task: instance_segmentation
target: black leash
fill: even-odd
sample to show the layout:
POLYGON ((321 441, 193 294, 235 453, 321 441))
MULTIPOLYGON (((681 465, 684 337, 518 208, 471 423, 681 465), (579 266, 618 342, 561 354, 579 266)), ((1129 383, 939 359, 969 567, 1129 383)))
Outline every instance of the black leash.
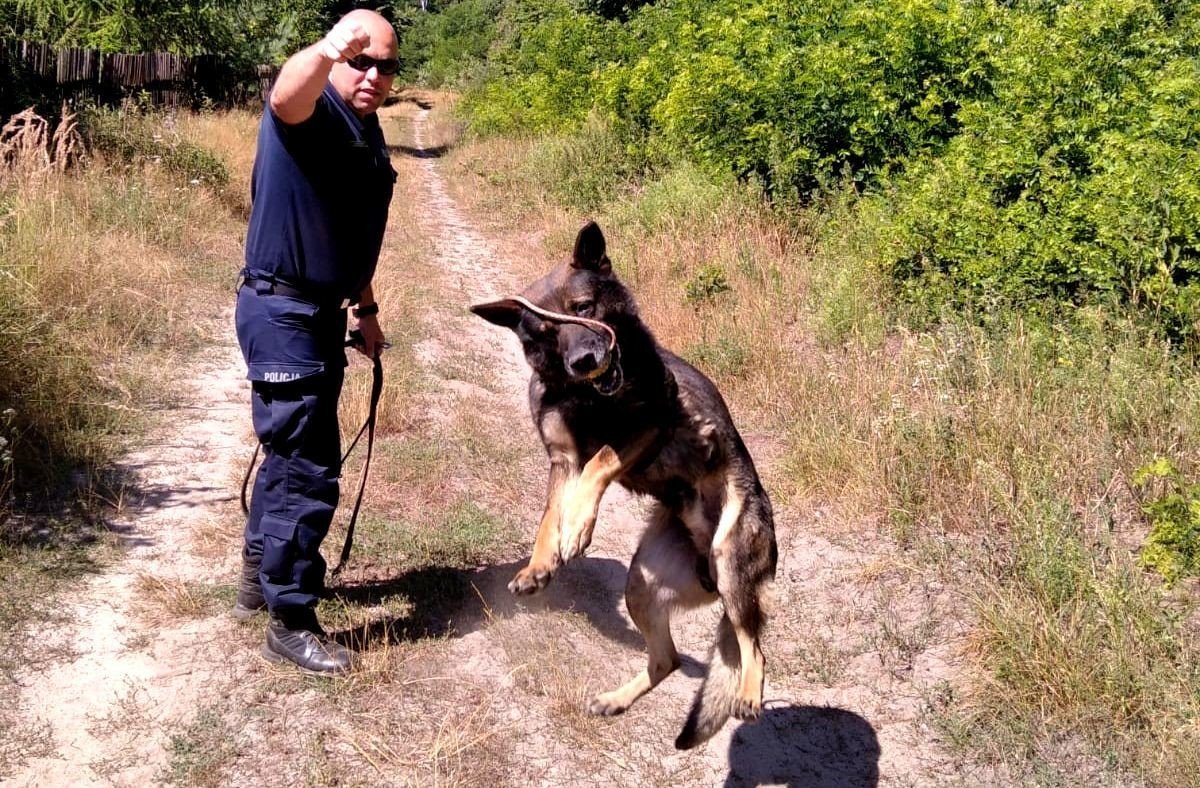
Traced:
MULTIPOLYGON (((373 374, 368 417, 346 450, 341 459, 343 465, 364 433, 368 433, 367 452, 361 474, 358 492, 339 559, 337 564, 331 572, 331 576, 338 576, 351 552, 354 531, 363 496, 372 454, 378 403, 381 397, 383 382, 383 370, 380 356, 377 352, 373 360, 373 374)), ((247 496, 248 485, 262 444, 258 443, 244 477, 241 492, 241 506, 244 515, 249 515, 247 496)), ((351 338, 346 344, 350 346, 361 340, 361 335, 356 331, 351 333, 351 338)))
POLYGON ((363 496, 372 454, 378 403, 382 393, 383 373, 380 354, 376 353, 373 360, 373 377, 368 418, 341 459, 343 463, 366 430, 368 436, 366 455, 360 477, 360 485, 338 562, 331 572, 331 577, 337 577, 350 555, 355 527, 363 496))

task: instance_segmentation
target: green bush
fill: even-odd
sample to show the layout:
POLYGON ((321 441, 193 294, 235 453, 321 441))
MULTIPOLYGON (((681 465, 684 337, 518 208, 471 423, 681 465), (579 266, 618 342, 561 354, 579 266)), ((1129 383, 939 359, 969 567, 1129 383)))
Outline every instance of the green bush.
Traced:
POLYGON ((721 294, 731 290, 726 272, 719 264, 711 263, 702 267, 685 285, 685 300, 690 304, 698 306, 705 302, 711 301, 721 294))
POLYGON ((406 25, 401 26, 398 54, 404 69, 402 77, 410 81, 416 81, 431 87, 453 84, 465 75, 470 74, 485 58, 495 35, 496 19, 502 5, 501 0, 459 0, 434 13, 412 13, 406 25))
POLYGON ((483 132, 505 132, 519 130, 541 132, 566 132, 575 130, 585 121, 593 105, 591 92, 595 73, 606 63, 616 60, 623 48, 624 34, 620 24, 593 14, 578 13, 568 0, 538 0, 528 3, 508 3, 497 21, 496 39, 486 79, 464 95, 464 109, 476 130, 483 132))
POLYGON ((623 22, 584 11, 570 0, 504 3, 481 81, 469 91, 463 106, 476 131, 573 134, 598 111, 630 162, 651 172, 685 161, 712 177, 732 175, 760 185, 782 206, 850 188, 863 197, 849 219, 871 235, 857 242, 883 281, 893 282, 915 316, 936 321, 949 308, 981 313, 1002 305, 1113 305, 1141 313, 1173 340, 1200 344, 1200 72, 1200 6, 1147 0, 1017 1, 998 4, 925 0, 835 0, 816 4, 803 0, 670 0, 637 8, 623 22))
POLYGON ((883 3, 841 2, 817 5, 795 1, 782 4, 760 0, 727 0, 717 3, 682 2, 641 13, 632 23, 645 52, 625 69, 611 70, 601 98, 604 104, 627 119, 651 145, 696 158, 707 167, 758 177, 776 196, 806 193, 847 173, 862 182, 886 170, 901 154, 936 146, 953 134, 958 103, 982 85, 974 59, 972 32, 987 16, 964 11, 961 5, 893 0, 883 3))
POLYGON ((163 130, 168 126, 161 113, 151 110, 139 110, 128 107, 116 110, 92 107, 83 114, 82 121, 89 148, 105 152, 128 164, 148 162, 158 163, 167 171, 192 184, 203 184, 219 190, 229 185, 230 177, 224 161, 210 150, 188 142, 163 130))
POLYGON ((958 114, 962 131, 939 156, 910 160, 906 172, 871 207, 889 216, 890 230, 877 253, 886 269, 926 302, 971 305, 1039 300, 1120 301, 1155 316, 1171 336, 1196 338, 1200 317, 1200 82, 1194 78, 1199 61, 1193 41, 1200 15, 1168 17, 1153 2, 1097 0, 1061 6, 1052 14, 1013 9, 989 44, 992 92, 966 104, 958 114))
POLYGON ((1139 469, 1132 479, 1136 487, 1145 488, 1157 481, 1163 489, 1159 495, 1143 505, 1143 511, 1149 516, 1152 528, 1140 553, 1141 564, 1154 568, 1171 585, 1182 577, 1200 575, 1200 483, 1188 482, 1173 462, 1161 457, 1139 469))

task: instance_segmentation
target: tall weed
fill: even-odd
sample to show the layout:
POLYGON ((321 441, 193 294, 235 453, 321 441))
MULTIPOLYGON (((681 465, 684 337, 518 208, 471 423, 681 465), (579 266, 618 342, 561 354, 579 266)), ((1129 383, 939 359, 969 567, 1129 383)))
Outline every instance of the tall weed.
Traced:
MULTIPOLYGON (((204 338, 203 322, 196 319, 214 285, 232 281, 240 232, 210 189, 186 179, 150 158, 118 162, 97 152, 87 166, 37 179, 5 180, 0 190, 0 349, 0 405, 13 408, 12 471, 14 489, 22 493, 40 493, 57 486, 68 469, 80 469, 88 479, 114 455, 121 434, 140 422, 144 402, 171 398, 171 357, 204 338)), ((151 121, 141 117, 133 122, 145 131, 151 121)))
POLYGON ((630 188, 635 168, 621 143, 604 121, 594 114, 573 134, 541 138, 534 144, 525 163, 527 178, 563 204, 586 212, 596 210, 630 188))
POLYGON ((1047 504, 1014 525, 1014 551, 997 561, 977 567, 985 579, 975 592, 980 621, 977 634, 982 680, 969 707, 978 740, 996 756, 1014 758, 985 742, 1005 741, 1020 751, 1064 755, 1061 743, 1074 737, 1088 742, 1094 753, 1158 786, 1190 786, 1200 760, 1200 672, 1197 668, 1200 645, 1186 623, 1195 602, 1170 597, 1135 565, 1127 551, 1086 527, 1065 502, 1056 507, 1047 504))

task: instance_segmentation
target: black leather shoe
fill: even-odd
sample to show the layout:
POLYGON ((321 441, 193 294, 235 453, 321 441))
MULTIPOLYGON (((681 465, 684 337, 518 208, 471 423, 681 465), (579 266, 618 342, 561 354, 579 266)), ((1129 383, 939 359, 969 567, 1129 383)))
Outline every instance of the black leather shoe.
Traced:
POLYGON ((273 662, 291 662, 308 672, 324 675, 334 675, 346 673, 351 669, 353 662, 352 652, 336 642, 329 639, 316 621, 315 615, 308 611, 308 615, 296 618, 278 616, 273 613, 268 620, 266 640, 263 652, 265 658, 273 662))
POLYGON ((267 607, 260 581, 261 556, 251 557, 244 547, 242 555, 243 560, 241 573, 236 601, 232 612, 234 617, 240 620, 248 620, 267 607))

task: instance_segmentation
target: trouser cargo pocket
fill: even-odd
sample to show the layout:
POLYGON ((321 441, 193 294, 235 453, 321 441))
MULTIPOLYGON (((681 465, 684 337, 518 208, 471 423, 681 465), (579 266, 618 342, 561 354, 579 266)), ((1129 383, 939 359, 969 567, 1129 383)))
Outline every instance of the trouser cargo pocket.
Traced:
POLYGON ((293 566, 298 554, 296 541, 297 523, 271 514, 263 514, 259 528, 263 538, 262 572, 273 584, 286 585, 292 581, 293 566))

